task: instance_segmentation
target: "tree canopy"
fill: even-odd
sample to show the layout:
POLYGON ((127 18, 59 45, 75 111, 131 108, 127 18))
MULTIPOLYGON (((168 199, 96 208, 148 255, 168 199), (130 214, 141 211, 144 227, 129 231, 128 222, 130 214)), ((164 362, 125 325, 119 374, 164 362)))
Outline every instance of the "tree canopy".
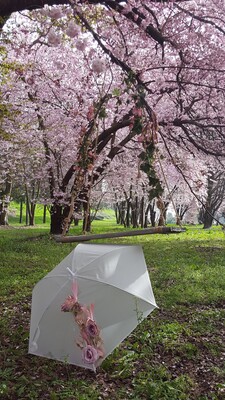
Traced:
POLYGON ((3 29, 1 56, 8 68, 8 78, 3 81, 1 95, 3 107, 13 110, 11 119, 6 115, 0 122, 6 157, 8 161, 11 146, 12 165, 10 177, 18 178, 22 171, 34 171, 33 180, 43 186, 42 176, 46 176, 48 184, 48 197, 57 205, 69 203, 71 199, 80 199, 85 203, 89 197, 90 188, 100 184, 104 177, 105 186, 119 187, 108 178, 114 173, 115 181, 119 172, 124 171, 122 179, 124 192, 135 191, 134 169, 142 180, 138 185, 144 187, 146 178, 150 185, 160 196, 160 186, 158 180, 162 181, 168 175, 170 190, 177 186, 176 174, 182 173, 185 184, 199 191, 205 185, 208 163, 223 165, 225 152, 224 117, 224 17, 225 13, 224 4, 221 0, 207 1, 133 1, 121 2, 109 0, 104 2, 98 1, 60 3, 54 2, 54 7, 49 7, 51 2, 0 2, 16 9, 7 9, 6 14, 20 10, 20 14, 14 13, 3 29), (19 144, 25 142, 32 154, 32 166, 19 144), (14 158, 13 151, 17 145, 19 157, 14 158), (18 162, 20 166, 20 172, 14 170, 18 162), (21 11, 26 8, 33 11, 21 11))

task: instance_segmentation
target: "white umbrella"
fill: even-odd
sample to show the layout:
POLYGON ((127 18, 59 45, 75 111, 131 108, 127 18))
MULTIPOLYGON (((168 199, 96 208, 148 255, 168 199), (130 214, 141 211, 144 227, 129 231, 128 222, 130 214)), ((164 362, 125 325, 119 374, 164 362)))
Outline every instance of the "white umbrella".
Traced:
POLYGON ((156 305, 142 249, 140 246, 111 245, 79 244, 67 257, 38 283, 33 289, 29 349, 29 353, 62 361, 95 370, 113 349, 129 335, 143 318, 147 317, 156 305))

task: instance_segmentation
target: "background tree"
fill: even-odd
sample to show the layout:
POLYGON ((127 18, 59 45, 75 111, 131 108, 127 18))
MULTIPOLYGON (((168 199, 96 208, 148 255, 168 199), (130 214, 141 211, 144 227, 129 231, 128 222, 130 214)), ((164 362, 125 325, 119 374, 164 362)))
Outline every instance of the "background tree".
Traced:
POLYGON ((205 207, 201 209, 200 216, 200 221, 204 224, 202 228, 207 229, 211 227, 213 222, 213 218, 219 209, 225 198, 225 183, 224 170, 216 169, 211 167, 208 174, 207 185, 207 194, 205 202, 205 207))

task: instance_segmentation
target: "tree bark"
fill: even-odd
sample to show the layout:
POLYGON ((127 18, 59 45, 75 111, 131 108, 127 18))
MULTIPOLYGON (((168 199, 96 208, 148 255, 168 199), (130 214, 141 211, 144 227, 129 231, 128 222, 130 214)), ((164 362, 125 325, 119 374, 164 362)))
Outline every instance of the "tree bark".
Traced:
POLYGON ((89 200, 87 195, 85 195, 83 203, 83 210, 84 214, 83 221, 83 232, 90 232, 91 230, 91 222, 90 209, 89 200))
POLYGON ((155 227, 156 225, 156 217, 155 204, 155 200, 153 200, 153 204, 149 203, 150 217, 150 219, 152 227, 155 227))
POLYGON ((120 205, 120 221, 121 221, 120 223, 126 227, 125 213, 126 203, 125 201, 122 201, 120 205))
POLYGON ((143 227, 144 229, 144 196, 142 196, 140 203, 139 219, 139 223, 142 229, 143 227))
POLYGON ((5 201, 0 204, 0 225, 6 226, 7 224, 8 226, 8 206, 7 206, 5 201))
POLYGON ((19 223, 21 224, 22 223, 23 215, 23 200, 20 200, 20 210, 19 223))
POLYGON ((136 195, 134 200, 132 204, 132 224, 133 228, 138 228, 138 196, 136 195))
POLYGON ((160 234, 179 233, 184 232, 187 230, 183 228, 163 227, 158 227, 156 228, 149 228, 141 230, 136 230, 124 232, 117 232, 102 234, 83 235, 77 236, 63 236, 57 237, 55 238, 57 242, 67 243, 74 242, 79 242, 92 240, 99 239, 111 238, 124 237, 135 236, 153 234, 160 234))
POLYGON ((204 224, 203 229, 209 229, 212 225, 214 218, 214 216, 217 211, 221 205, 225 196, 225 180, 223 171, 209 171, 208 179, 207 196, 205 208, 202 214, 203 224, 204 224))
POLYGON ((208 213, 206 209, 206 211, 204 217, 204 224, 203 229, 207 229, 211 228, 213 221, 213 216, 208 213))
POLYGON ((44 205, 43 212, 43 224, 47 223, 46 222, 46 217, 47 205, 44 205))
POLYGON ((62 227, 63 219, 63 206, 56 203, 52 205, 50 209, 50 233, 53 234, 57 235, 62 234, 63 230, 63 225, 62 227))
POLYGON ((30 225, 29 224, 29 213, 28 208, 29 206, 27 198, 26 200, 26 226, 30 225))
POLYGON ((118 224, 120 224, 120 218, 119 205, 117 201, 114 206, 116 220, 117 225, 118 224))
MULTIPOLYGON (((148 217, 148 215, 150 210, 151 204, 149 203, 145 211, 144 222, 144 228, 147 228, 149 222, 148 217)), ((152 225, 153 227, 156 225, 152 225)))
POLYGON ((130 227, 130 220, 131 204, 131 199, 129 198, 127 198, 126 203, 126 210, 125 227, 130 227))
POLYGON ((0 192, 0 225, 6 226, 7 224, 8 226, 8 210, 10 202, 10 197, 12 189, 12 183, 10 178, 8 176, 8 178, 5 184, 5 188, 4 190, 0 192))

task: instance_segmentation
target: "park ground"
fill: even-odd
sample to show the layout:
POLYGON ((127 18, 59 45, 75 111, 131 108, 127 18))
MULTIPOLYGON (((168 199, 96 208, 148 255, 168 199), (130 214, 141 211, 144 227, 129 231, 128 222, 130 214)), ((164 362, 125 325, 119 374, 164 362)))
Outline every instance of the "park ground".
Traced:
MULTIPOLYGON (((62 260, 75 247, 76 243, 58 244, 50 237, 48 224, 29 228, 17 223, 12 226, 0 229, 0 338, 0 398, 6 400, 89 400, 109 399, 114 400, 144 399, 161 400, 221 400, 225 398, 225 233, 219 226, 205 231, 200 226, 188 227, 185 233, 165 235, 152 235, 100 241, 104 243, 140 244, 143 248, 156 300, 159 307, 151 313, 103 363, 96 373, 62 363, 28 354, 29 325, 30 319, 32 289, 36 283, 62 260)), ((111 218, 103 221, 94 221, 92 232, 96 233, 121 230, 111 218)), ((73 234, 78 228, 73 228, 73 234)))

